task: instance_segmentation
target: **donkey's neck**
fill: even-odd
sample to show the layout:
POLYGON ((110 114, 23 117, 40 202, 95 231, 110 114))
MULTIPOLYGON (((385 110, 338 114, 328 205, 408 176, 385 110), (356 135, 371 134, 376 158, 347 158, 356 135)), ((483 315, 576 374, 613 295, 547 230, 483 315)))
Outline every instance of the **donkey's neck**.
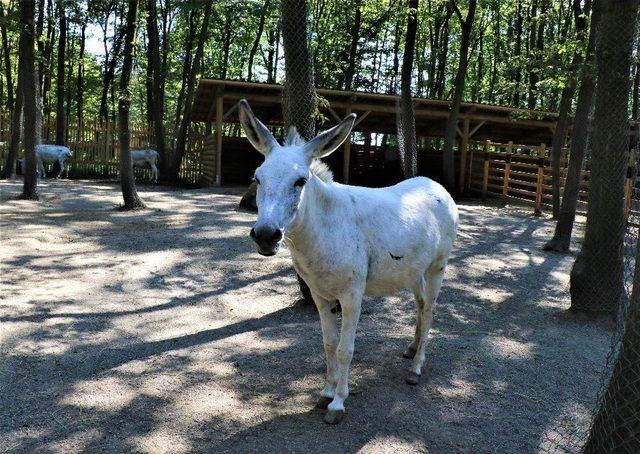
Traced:
POLYGON ((307 256, 313 252, 314 247, 318 245, 318 236, 324 228, 322 226, 326 221, 328 214, 332 207, 334 196, 334 185, 325 183, 319 178, 313 174, 305 187, 305 192, 297 213, 291 228, 286 235, 287 243, 293 254, 307 256))

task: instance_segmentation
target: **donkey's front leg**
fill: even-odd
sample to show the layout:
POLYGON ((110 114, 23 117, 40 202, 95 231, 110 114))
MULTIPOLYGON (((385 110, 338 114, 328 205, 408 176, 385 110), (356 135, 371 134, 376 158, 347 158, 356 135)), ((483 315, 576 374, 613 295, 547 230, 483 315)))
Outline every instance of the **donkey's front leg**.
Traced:
POLYGON ((363 293, 359 291, 350 293, 339 299, 342 310, 342 323, 340 339, 336 352, 338 367, 338 378, 334 398, 328 407, 328 411, 324 419, 328 424, 337 424, 342 420, 345 411, 344 402, 349 393, 348 382, 350 364, 353 356, 356 330, 361 310, 361 306, 363 293))
POLYGON ((317 307, 320 318, 326 362, 326 382, 320 398, 315 407, 326 409, 329 404, 334 398, 337 381, 338 373, 336 357, 336 351, 338 344, 338 337, 337 314, 332 313, 333 302, 321 297, 311 290, 312 297, 317 307))

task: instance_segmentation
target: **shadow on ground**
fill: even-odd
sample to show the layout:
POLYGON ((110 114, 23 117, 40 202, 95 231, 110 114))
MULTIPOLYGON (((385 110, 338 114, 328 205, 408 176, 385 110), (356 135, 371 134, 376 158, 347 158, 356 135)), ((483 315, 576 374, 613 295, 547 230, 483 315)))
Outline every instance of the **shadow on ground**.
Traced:
POLYGON ((253 215, 237 211, 238 191, 202 190, 180 191, 146 185, 140 190, 150 209, 132 214, 113 210, 119 201, 118 187, 108 183, 56 181, 43 184, 41 203, 5 200, 20 185, 0 181, 0 287, 0 450, 11 452, 175 452, 188 451, 211 452, 536 452, 549 445, 560 420, 586 428, 607 351, 610 332, 603 326, 581 322, 568 315, 568 272, 573 257, 539 251, 552 229, 551 222, 512 208, 484 207, 472 202, 461 204, 461 234, 438 305, 422 384, 409 388, 401 379, 408 363, 399 356, 413 332, 414 308, 408 294, 366 300, 358 332, 346 418, 340 426, 324 426, 321 412, 313 408, 324 370, 320 331, 315 311, 291 305, 297 298, 297 287, 286 251, 270 261, 255 255, 247 235, 253 215))

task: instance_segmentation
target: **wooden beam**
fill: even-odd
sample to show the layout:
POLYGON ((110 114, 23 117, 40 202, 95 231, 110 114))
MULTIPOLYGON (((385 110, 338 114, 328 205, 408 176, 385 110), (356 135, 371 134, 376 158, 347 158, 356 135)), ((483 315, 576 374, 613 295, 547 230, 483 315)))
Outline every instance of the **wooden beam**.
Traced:
POLYGON ((216 178, 215 183, 217 186, 221 186, 222 160, 222 145, 223 123, 223 114, 224 116, 223 107, 224 95, 216 97, 216 147, 216 178))
POLYGON ((469 132, 470 125, 470 121, 468 118, 463 120, 463 129, 459 136, 461 136, 459 148, 460 148, 460 163, 458 185, 458 189, 459 193, 464 192, 466 171, 467 155, 469 146, 470 130, 469 132))
MULTIPOLYGON (((344 184, 348 184, 349 182, 350 158, 351 152, 351 133, 350 133, 344 143, 343 166, 343 180, 344 184)), ((346 110, 347 117, 351 112, 351 106, 348 106, 346 110)))
POLYGON ((359 116, 355 122, 353 127, 355 128, 357 126, 372 112, 370 110, 365 112, 360 116, 359 116))
POLYGON ((223 122, 225 122, 229 117, 231 115, 236 111, 238 107, 238 103, 236 103, 224 114, 223 118, 223 122))
POLYGON ((472 129, 469 133, 469 138, 471 138, 486 122, 487 121, 483 120, 472 129))
POLYGON ((336 121, 341 121, 341 119, 339 115, 329 106, 326 106, 326 108, 331 114, 336 121))

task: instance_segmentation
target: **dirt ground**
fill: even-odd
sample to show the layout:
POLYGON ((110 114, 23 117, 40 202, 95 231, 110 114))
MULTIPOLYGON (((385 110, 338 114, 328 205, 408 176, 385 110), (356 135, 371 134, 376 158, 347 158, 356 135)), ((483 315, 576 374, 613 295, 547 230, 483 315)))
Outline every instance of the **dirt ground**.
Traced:
POLYGON ((404 384, 403 375, 410 362, 400 357, 413 332, 414 306, 409 294, 365 300, 358 332, 345 420, 337 427, 323 424, 321 411, 313 408, 323 382, 324 362, 318 315, 311 309, 293 305, 299 294, 286 249, 273 259, 256 255, 248 234, 254 215, 236 210, 240 192, 233 189, 179 190, 141 185, 140 192, 150 209, 130 214, 114 210, 121 200, 118 186, 112 183, 46 180, 41 187, 42 202, 9 200, 20 191, 20 182, 0 182, 0 452, 421 452, 526 453, 549 449, 553 430, 568 423, 584 430, 598 389, 611 334, 610 328, 568 316, 568 271, 574 257, 541 252, 539 248, 552 231, 552 222, 516 208, 486 207, 474 202, 462 202, 459 240, 439 300, 422 383, 415 388, 404 384))

